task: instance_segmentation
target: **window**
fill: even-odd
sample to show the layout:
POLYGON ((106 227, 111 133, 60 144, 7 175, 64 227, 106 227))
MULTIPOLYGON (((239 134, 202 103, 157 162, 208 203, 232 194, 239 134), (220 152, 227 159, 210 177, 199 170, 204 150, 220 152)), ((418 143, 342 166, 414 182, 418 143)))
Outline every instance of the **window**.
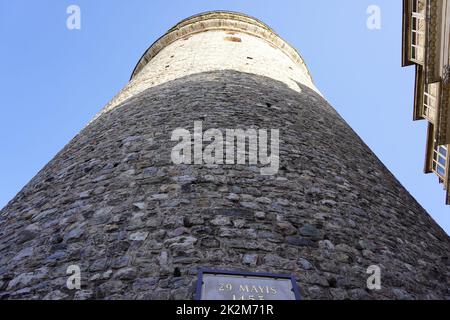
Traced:
POLYGON ((232 36, 228 36, 224 38, 226 41, 237 42, 242 42, 242 39, 238 37, 232 36))
POLYGON ((422 64, 424 61, 424 55, 425 33, 425 6, 423 0, 412 0, 412 8, 411 31, 411 46, 410 59, 418 63, 422 64))
POLYGON ((433 153, 433 158, 432 167, 434 172, 439 176, 441 180, 445 180, 446 179, 447 157, 448 150, 447 146, 441 146, 435 145, 435 147, 433 153))
POLYGON ((439 84, 437 83, 432 83, 434 84, 425 85, 424 90, 423 112, 423 116, 429 120, 433 122, 435 117, 435 111, 437 107, 438 95, 438 88, 439 84))

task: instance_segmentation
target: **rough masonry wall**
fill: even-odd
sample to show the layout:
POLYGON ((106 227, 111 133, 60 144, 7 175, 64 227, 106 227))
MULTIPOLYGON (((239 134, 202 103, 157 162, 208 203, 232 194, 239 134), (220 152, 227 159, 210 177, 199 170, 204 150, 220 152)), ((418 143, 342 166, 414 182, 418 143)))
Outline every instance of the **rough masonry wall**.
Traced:
POLYGON ((36 298, 159 299, 189 299, 193 298, 197 267, 294 274, 304 299, 389 298, 449 298, 449 238, 398 182, 320 95, 303 85, 301 93, 290 89, 283 83, 261 76, 230 71, 217 71, 189 76, 151 88, 102 115, 88 126, 61 151, 0 213, 0 299, 36 298), (277 176, 261 176, 257 167, 244 165, 234 165, 213 167, 193 165, 176 166, 171 163, 170 152, 175 143, 170 141, 172 129, 180 127, 192 130, 195 120, 204 120, 204 128, 247 128, 280 129, 280 170, 277 176), (80 265, 82 269, 82 291, 70 291, 65 287, 68 265, 80 265), (366 291, 367 267, 376 264, 382 268, 382 291, 366 291))

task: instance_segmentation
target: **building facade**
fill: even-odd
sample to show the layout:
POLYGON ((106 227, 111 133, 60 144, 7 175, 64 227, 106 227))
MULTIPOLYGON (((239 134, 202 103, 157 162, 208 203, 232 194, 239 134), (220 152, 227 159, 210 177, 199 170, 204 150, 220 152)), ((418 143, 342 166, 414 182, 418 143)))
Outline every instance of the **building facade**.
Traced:
POLYGON ((450 205, 450 175, 449 170, 450 119, 449 108, 450 98, 449 94, 450 82, 449 40, 450 36, 450 3, 445 0, 403 0, 403 66, 415 65, 416 71, 414 107, 414 120, 428 120, 427 141, 425 167, 425 173, 435 173, 446 190, 446 203, 450 205))
POLYGON ((291 275, 298 286, 303 299, 428 299, 449 298, 450 239, 320 94, 303 59, 297 51, 262 22, 242 14, 221 11, 201 14, 182 21, 155 42, 140 59, 127 86, 0 211, 0 299, 194 299, 198 283, 198 270, 205 268, 233 271, 291 275), (180 128, 191 133, 196 123, 201 123, 204 131, 224 132, 228 129, 279 130, 278 170, 272 175, 261 174, 261 162, 257 163, 177 164, 172 159, 174 147, 173 132, 180 128), (367 282, 374 267, 380 271, 381 288, 371 288, 367 282), (80 271, 80 289, 66 286, 72 271, 78 267, 80 271))

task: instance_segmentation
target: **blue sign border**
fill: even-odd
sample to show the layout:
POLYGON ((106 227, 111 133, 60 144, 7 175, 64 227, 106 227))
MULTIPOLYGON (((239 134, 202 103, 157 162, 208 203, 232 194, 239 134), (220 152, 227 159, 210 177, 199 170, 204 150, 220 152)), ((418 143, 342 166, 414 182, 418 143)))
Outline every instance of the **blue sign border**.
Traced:
POLYGON ((294 294, 296 300, 301 300, 301 297, 299 289, 297 285, 295 277, 292 275, 275 274, 269 273, 257 273, 241 271, 234 271, 220 270, 205 268, 200 268, 198 271, 197 285, 196 286, 195 300, 199 301, 202 297, 201 296, 203 281, 203 274, 226 275, 233 275, 247 277, 251 277, 249 276, 255 277, 268 278, 283 279, 287 279, 291 280, 292 286, 292 290, 294 294))

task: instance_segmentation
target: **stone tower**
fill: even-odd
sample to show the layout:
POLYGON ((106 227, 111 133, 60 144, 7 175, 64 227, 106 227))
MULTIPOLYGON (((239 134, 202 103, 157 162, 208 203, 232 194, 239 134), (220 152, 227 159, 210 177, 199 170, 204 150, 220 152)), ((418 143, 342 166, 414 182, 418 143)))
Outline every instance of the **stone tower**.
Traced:
POLYGON ((53 299, 190 299, 194 297, 198 268, 207 268, 294 275, 303 299, 358 299, 449 298, 449 238, 319 93, 303 60, 296 50, 260 21, 241 14, 229 12, 208 12, 180 22, 152 45, 138 63, 127 86, 0 212, 0 299, 53 299), (174 164, 170 155, 177 142, 170 139, 177 127, 192 131, 200 120, 204 129, 279 129, 279 166, 276 175, 262 175, 258 164, 174 164), (367 268, 374 265, 381 269, 381 290, 368 290, 367 285, 367 268), (81 268, 81 290, 69 290, 66 285, 70 265, 81 268))

